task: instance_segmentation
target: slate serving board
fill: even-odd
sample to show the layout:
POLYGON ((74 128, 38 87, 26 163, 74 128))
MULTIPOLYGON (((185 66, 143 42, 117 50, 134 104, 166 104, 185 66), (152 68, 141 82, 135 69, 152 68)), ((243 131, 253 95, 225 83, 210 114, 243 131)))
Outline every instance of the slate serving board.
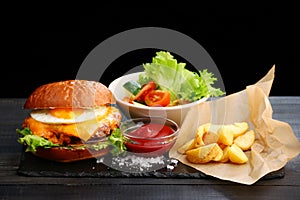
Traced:
MULTIPOLYGON (((111 167, 103 163, 97 161, 97 159, 91 159, 69 163, 60 163, 47 160, 40 158, 35 156, 30 153, 23 152, 21 158, 19 167, 17 171, 19 175, 25 176, 50 177, 129 177, 146 177, 169 178, 197 178, 210 179, 215 178, 207 175, 179 162, 176 164, 171 161, 168 165, 164 164, 161 168, 157 168, 157 170, 142 172, 144 171, 135 172, 121 171, 111 167), (169 168, 168 166, 173 166, 173 169, 169 168)), ((283 167, 281 170, 275 171, 264 176, 262 179, 267 180, 267 179, 282 178, 285 176, 285 171, 283 167)), ((165 158, 167 163, 168 158, 165 158)))

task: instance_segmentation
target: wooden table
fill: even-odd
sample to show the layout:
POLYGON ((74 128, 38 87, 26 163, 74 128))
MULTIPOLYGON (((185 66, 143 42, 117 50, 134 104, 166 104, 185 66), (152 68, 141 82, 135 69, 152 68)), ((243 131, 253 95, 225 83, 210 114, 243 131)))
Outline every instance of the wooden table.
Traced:
MULTIPOLYGON (((22 147, 17 141, 16 128, 20 128, 24 118, 28 115, 28 111, 21 109, 26 99, 0 99, 0 181, 0 199, 65 199, 124 199, 199 199, 257 199, 269 200, 280 199, 300 199, 300 157, 299 155, 288 163, 285 167, 285 176, 282 178, 277 178, 269 180, 260 180, 251 186, 215 179, 177 178, 125 177, 121 178, 113 177, 100 177, 96 178, 92 177, 39 177, 21 176, 17 174, 22 153, 22 147)), ((300 97, 276 97, 271 96, 270 99, 273 109, 273 118, 289 123, 292 127, 298 139, 300 140, 300 97)))

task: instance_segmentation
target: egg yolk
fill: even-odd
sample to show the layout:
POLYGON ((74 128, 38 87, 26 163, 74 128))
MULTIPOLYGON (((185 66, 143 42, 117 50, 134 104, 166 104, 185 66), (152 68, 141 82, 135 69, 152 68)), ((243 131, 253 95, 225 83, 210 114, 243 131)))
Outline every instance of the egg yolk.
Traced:
POLYGON ((58 108, 54 109, 51 109, 50 112, 51 115, 58 118, 71 119, 76 118, 74 117, 78 116, 83 113, 84 110, 79 108, 73 109, 75 108, 58 108))

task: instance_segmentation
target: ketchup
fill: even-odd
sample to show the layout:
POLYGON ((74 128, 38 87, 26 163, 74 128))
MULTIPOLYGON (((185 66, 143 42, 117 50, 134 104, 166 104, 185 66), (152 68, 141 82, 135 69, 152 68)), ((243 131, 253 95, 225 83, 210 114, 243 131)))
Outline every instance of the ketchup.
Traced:
POLYGON ((174 138, 170 137, 160 139, 158 138, 164 137, 170 135, 174 133, 174 130, 170 127, 165 125, 159 124, 146 124, 128 133, 127 136, 131 141, 125 143, 125 144, 130 151, 138 153, 146 153, 153 152, 156 154, 161 154, 165 152, 171 148, 175 141, 176 140, 173 141, 174 138), (142 139, 144 138, 151 138, 149 139, 142 139))

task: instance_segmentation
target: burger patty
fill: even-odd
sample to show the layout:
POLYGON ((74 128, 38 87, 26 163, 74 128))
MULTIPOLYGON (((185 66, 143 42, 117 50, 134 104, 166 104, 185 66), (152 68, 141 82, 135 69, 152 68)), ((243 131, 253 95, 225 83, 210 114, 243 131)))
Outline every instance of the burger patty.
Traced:
POLYGON ((36 120, 29 116, 25 119, 23 124, 23 128, 27 127, 31 130, 34 135, 37 135, 47 139, 55 144, 65 145, 77 143, 81 141, 84 143, 90 141, 88 140, 93 140, 104 137, 110 134, 112 130, 118 127, 121 121, 122 117, 120 113, 117 109, 112 107, 112 111, 106 116, 101 116, 97 118, 99 119, 89 120, 84 122, 68 124, 52 124, 40 122, 36 120))

